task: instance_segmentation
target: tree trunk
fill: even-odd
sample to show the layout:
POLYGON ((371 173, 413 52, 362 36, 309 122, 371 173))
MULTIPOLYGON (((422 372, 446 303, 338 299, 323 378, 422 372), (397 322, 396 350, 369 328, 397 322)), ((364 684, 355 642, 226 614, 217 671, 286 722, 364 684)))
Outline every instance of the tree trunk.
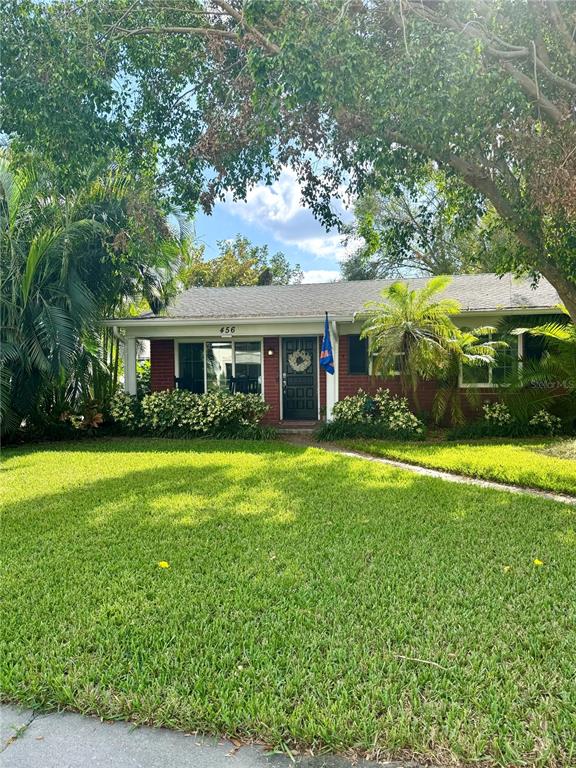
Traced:
POLYGON ((547 260, 541 265, 541 271, 544 277, 551 283, 558 293, 570 316, 573 323, 576 324, 576 282, 573 282, 566 277, 562 271, 547 260))

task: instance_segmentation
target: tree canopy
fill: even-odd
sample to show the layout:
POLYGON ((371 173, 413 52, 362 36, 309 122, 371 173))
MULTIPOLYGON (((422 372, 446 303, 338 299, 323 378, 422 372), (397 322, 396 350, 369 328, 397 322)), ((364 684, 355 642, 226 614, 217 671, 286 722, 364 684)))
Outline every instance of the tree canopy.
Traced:
POLYGON ((576 319, 576 40, 576 8, 570 0, 527 1, 370 0, 267 0, 160 0, 154 3, 102 0, 86 4, 65 0, 57 4, 14 3, 6 23, 5 131, 16 132, 21 144, 43 142, 57 161, 69 145, 121 143, 135 163, 150 162, 161 156, 164 182, 178 202, 191 209, 199 199, 206 209, 229 190, 241 198, 254 181, 274 179, 286 164, 297 170, 305 200, 323 222, 334 224, 333 199, 345 189, 355 195, 370 187, 389 195, 416 188, 429 173, 430 163, 443 171, 464 198, 495 211, 518 241, 518 249, 504 257, 497 267, 542 274, 554 284, 572 317, 576 319), (78 128, 68 119, 59 134, 62 109, 69 116, 78 108, 78 128), (34 47, 34 29, 40 29, 41 45, 34 47))
POLYGON ((247 238, 237 235, 235 240, 219 241, 219 256, 206 260, 204 246, 196 247, 192 244, 177 275, 177 279, 184 288, 195 286, 214 287, 260 285, 272 284, 281 285, 300 282, 303 276, 300 265, 291 266, 284 254, 278 252, 270 256, 267 246, 252 245, 247 238))
POLYGON ((455 200, 438 182, 438 175, 434 174, 431 179, 413 193, 404 192, 390 196, 384 195, 375 190, 367 190, 355 203, 353 224, 346 226, 345 231, 363 244, 341 264, 343 277, 350 280, 398 277, 409 275, 443 275, 493 271, 499 262, 518 248, 517 242, 501 225, 500 221, 492 212, 479 216, 475 206, 466 204, 457 196, 455 200))

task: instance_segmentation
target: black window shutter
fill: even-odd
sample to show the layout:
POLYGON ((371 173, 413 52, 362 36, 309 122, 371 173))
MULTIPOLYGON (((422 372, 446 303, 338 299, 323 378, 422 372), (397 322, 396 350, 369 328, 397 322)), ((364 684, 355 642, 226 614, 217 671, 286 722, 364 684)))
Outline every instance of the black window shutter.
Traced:
POLYGON ((368 374, 368 340, 357 335, 351 335, 348 337, 349 341, 348 370, 349 374, 368 374))

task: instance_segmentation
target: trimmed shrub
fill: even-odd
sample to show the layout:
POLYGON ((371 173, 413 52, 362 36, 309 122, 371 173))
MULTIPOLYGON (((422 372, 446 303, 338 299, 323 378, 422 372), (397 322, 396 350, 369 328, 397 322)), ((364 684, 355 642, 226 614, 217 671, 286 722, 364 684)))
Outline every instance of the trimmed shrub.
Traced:
POLYGON ((372 397, 360 389, 356 395, 347 397, 336 403, 333 410, 333 420, 317 429, 316 436, 319 440, 328 440, 352 437, 392 437, 398 439, 423 439, 426 431, 424 425, 410 410, 406 398, 391 395, 388 389, 380 389, 372 397))
POLYGON ((259 395, 251 394, 232 394, 217 391, 206 394, 197 394, 184 390, 167 390, 160 392, 154 392, 143 397, 141 401, 134 397, 123 392, 116 395, 112 404, 112 415, 128 432, 136 431, 167 437, 196 437, 200 436, 223 437, 245 437, 249 439, 272 438, 273 430, 261 426, 260 421, 269 408, 259 395))
POLYGON ((448 440, 471 439, 487 437, 512 437, 551 436, 570 432, 569 427, 565 428, 561 419, 542 408, 528 420, 521 420, 513 416, 506 404, 498 401, 483 404, 484 417, 482 421, 451 429, 447 436, 448 440))
POLYGON ((114 421, 124 429, 129 432, 133 432, 142 426, 142 416, 140 402, 135 395, 131 395, 120 389, 114 394, 110 404, 110 413, 114 421))
POLYGON ((491 426, 500 427, 505 427, 512 424, 514 420, 507 405, 499 401, 493 402, 486 402, 482 407, 484 415, 484 421, 491 426))
POLYGON ((528 425, 538 430, 539 434, 543 434, 553 436, 561 433, 562 429, 562 421, 559 417, 552 414, 542 407, 530 420, 528 425))

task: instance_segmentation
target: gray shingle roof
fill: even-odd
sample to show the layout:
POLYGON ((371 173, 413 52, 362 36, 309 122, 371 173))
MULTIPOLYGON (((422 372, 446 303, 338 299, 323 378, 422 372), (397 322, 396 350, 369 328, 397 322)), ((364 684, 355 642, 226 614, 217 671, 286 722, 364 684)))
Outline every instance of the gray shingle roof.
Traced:
MULTIPOLYGON (((168 317, 186 319, 225 319, 244 318, 321 317, 326 310, 334 317, 351 317, 362 309, 366 301, 379 299, 380 291, 398 280, 372 280, 313 284, 305 284, 282 286, 261 286, 214 288, 192 288, 180 294, 167 312, 168 317)), ((537 288, 533 290, 530 280, 524 279, 519 280, 508 274, 500 278, 496 274, 455 275, 444 295, 459 300, 463 311, 480 311, 522 309, 548 309, 559 303, 559 298, 554 288, 545 280, 541 279, 537 288)), ((422 288, 429 278, 405 278, 411 288, 422 288)))

